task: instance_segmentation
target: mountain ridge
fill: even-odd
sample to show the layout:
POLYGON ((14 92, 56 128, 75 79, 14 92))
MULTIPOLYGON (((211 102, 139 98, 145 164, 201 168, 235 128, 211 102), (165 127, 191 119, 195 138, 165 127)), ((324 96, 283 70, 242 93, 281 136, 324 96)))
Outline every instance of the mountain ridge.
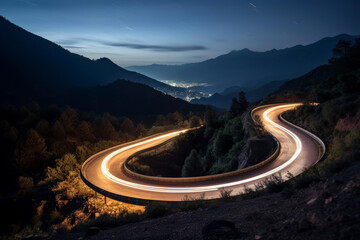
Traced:
POLYGON ((203 111, 205 107, 191 104, 181 99, 176 98, 155 89, 163 86, 174 91, 181 90, 181 88, 172 87, 135 72, 128 71, 118 66, 109 59, 105 58, 94 60, 75 54, 50 41, 29 32, 1 17, 0 23, 0 42, 0 79, 2 86, 0 90, 0 105, 20 105, 35 101, 44 106, 55 104, 61 107, 70 106, 85 111, 102 113, 107 112, 120 116, 129 116, 151 114, 163 114, 178 111, 185 113, 192 111, 203 111))
POLYGON ((186 89, 171 86, 136 72, 129 71, 117 65, 108 58, 101 58, 96 60, 92 60, 83 56, 73 53, 54 43, 40 36, 34 34, 12 23, 4 17, 0 16, 0 30, 3 34, 0 35, 0 49, 1 53, 0 60, 1 66, 0 66, 2 82, 12 86, 12 79, 22 79, 22 85, 38 85, 39 91, 42 86, 46 86, 50 90, 55 92, 60 89, 62 90, 75 87, 86 87, 107 84, 119 78, 126 79, 135 82, 146 84, 158 90, 174 95, 178 92, 186 92, 186 89))
POLYGON ((235 50, 223 55, 197 63, 189 63, 181 65, 163 65, 131 66, 126 69, 133 70, 161 80, 164 79, 170 79, 175 81, 192 82, 205 82, 213 85, 213 87, 209 87, 209 92, 213 93, 220 88, 224 88, 235 85, 254 88, 269 82, 279 79, 291 79, 302 75, 316 67, 326 63, 332 54, 332 49, 340 39, 350 40, 354 40, 355 36, 345 34, 341 34, 334 37, 326 37, 316 42, 306 45, 297 45, 293 47, 278 50, 274 49, 263 52, 258 52, 247 49, 235 50))

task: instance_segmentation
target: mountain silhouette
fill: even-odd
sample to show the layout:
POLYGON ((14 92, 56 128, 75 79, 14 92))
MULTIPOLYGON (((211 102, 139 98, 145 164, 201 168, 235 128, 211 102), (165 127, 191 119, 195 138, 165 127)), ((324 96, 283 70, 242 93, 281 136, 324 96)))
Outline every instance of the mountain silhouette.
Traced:
POLYGON ((2 97, 11 101, 20 102, 23 100, 29 100, 35 97, 44 96, 75 87, 86 87, 107 84, 114 81, 119 78, 145 84, 169 94, 187 91, 182 88, 173 87, 138 73, 130 71, 120 67, 107 58, 101 58, 97 60, 92 60, 77 54, 72 53, 58 45, 50 41, 29 32, 13 24, 0 15, 0 74, 2 85, 7 87, 1 90, 2 97))
POLYGON ((325 64, 332 55, 332 50, 340 39, 349 40, 355 40, 354 36, 342 34, 335 37, 328 37, 314 43, 305 46, 301 45, 279 50, 274 49, 269 51, 261 52, 257 52, 246 49, 231 52, 221 56, 198 63, 194 63, 179 65, 162 65, 134 66, 128 67, 127 69, 139 72, 158 79, 170 79, 174 81, 179 81, 205 83, 212 85, 208 90, 213 92, 232 86, 239 86, 243 88, 256 88, 266 83, 277 80, 285 80, 294 78, 302 75, 314 68, 319 66, 325 64))
POLYGON ((177 111, 183 113, 187 113, 191 111, 196 112, 201 112, 205 110, 205 106, 192 104, 179 98, 175 98, 154 89, 144 84, 135 83, 127 80, 118 79, 116 81, 103 86, 73 89, 58 95, 42 99, 42 103, 50 102, 60 107, 68 105, 83 111, 99 113, 106 112, 119 116, 144 116, 149 115, 164 114, 177 111))
POLYGON ((32 101, 36 101, 42 106, 48 106, 54 104, 58 106, 70 106, 85 111, 101 113, 108 112, 118 116, 141 116, 166 113, 178 111, 183 113, 203 111, 205 106, 195 105, 153 89, 167 89, 171 91, 181 91, 181 88, 175 88, 140 74, 123 69, 106 58, 92 60, 70 52, 52 42, 30 33, 11 23, 4 18, 0 16, 0 79, 1 83, 0 98, 0 103, 14 105, 25 104, 32 101))

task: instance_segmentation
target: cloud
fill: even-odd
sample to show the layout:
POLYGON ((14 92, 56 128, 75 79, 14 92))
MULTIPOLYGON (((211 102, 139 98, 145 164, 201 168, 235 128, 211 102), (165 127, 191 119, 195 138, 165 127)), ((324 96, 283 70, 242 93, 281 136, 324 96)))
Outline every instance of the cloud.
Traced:
POLYGON ((126 29, 131 31, 135 30, 134 29, 128 26, 125 26, 126 29))
POLYGON ((256 5, 250 2, 249 1, 249 5, 252 7, 254 11, 258 12, 259 11, 256 5))
POLYGON ((21 2, 34 7, 38 7, 36 6, 38 5, 28 0, 16 0, 16 2, 21 2))
POLYGON ((190 45, 178 46, 160 45, 136 44, 132 43, 112 42, 103 42, 104 45, 118 47, 124 47, 134 49, 147 49, 155 51, 164 52, 179 52, 190 51, 201 50, 205 50, 208 48, 207 47, 199 45, 190 45))
POLYGON ((69 45, 74 45, 78 43, 79 41, 76 39, 62 39, 64 40, 59 40, 54 42, 60 45, 67 45, 71 46, 69 45))
POLYGON ((84 47, 77 46, 67 45, 62 45, 63 48, 79 49, 83 49, 84 47))
POLYGON ((105 46, 118 47, 123 47, 133 49, 142 49, 155 51, 160 52, 182 52, 189 51, 204 50, 209 49, 205 46, 199 45, 165 45, 145 44, 141 44, 125 42, 118 42, 105 40, 101 39, 96 39, 79 37, 77 38, 64 39, 56 41, 56 43, 63 46, 66 45, 67 48, 71 48, 71 46, 76 49, 79 44, 84 44, 84 42, 92 42, 100 44, 105 46))

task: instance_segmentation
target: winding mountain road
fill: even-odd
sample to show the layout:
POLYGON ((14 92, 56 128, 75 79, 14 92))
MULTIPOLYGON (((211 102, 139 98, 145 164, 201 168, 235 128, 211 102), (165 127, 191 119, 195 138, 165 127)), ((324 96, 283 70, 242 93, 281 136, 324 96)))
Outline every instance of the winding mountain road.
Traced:
POLYGON ((234 175, 211 179, 210 180, 192 179, 182 182, 179 177, 179 182, 172 182, 157 178, 153 181, 135 177, 127 172, 124 167, 124 163, 131 155, 142 150, 153 147, 173 138, 189 130, 174 131, 167 133, 155 135, 107 149, 90 157, 81 167, 81 176, 84 182, 96 191, 111 198, 131 203, 144 204, 151 200, 164 201, 182 201, 186 196, 196 198, 205 193, 205 199, 219 198, 221 189, 233 189, 232 194, 237 194, 244 190, 244 184, 248 187, 253 187, 255 183, 261 181, 275 173, 280 173, 284 176, 289 172, 296 176, 309 167, 319 161, 325 151, 325 147, 322 141, 314 135, 292 124, 281 118, 282 113, 302 104, 296 103, 293 104, 287 104, 267 105, 256 108, 252 111, 252 117, 259 115, 263 122, 265 129, 269 132, 277 139, 281 146, 279 154, 275 159, 264 165, 252 170, 234 175))

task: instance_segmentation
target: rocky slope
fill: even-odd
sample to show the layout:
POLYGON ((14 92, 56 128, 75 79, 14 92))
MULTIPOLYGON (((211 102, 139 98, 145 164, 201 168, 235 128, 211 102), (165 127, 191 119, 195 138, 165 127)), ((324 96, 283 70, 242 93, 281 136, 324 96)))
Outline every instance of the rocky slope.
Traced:
POLYGON ((358 173, 360 169, 360 163, 356 162, 342 171, 330 178, 316 183, 307 188, 290 191, 284 190, 279 193, 265 195, 251 199, 247 199, 230 202, 225 201, 192 211, 178 212, 161 218, 145 220, 140 222, 128 224, 113 229, 94 229, 80 232, 57 234, 48 238, 53 239, 173 239, 296 239, 357 239, 360 234, 360 177, 358 173))

